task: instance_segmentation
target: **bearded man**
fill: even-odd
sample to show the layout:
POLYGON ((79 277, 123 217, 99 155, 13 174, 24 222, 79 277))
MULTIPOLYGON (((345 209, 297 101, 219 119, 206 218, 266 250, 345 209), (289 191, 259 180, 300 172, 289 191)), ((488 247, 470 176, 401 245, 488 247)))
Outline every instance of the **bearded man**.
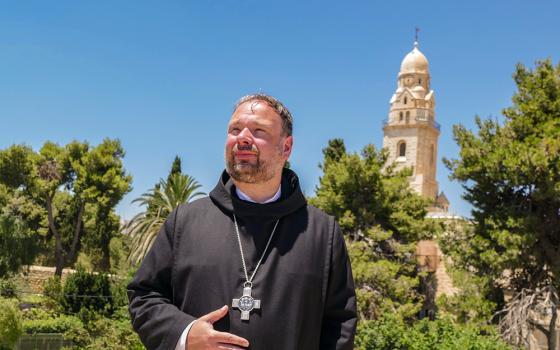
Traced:
POLYGON ((181 205, 168 217, 153 245, 128 288, 129 308, 134 328, 147 349, 230 349, 277 350, 352 349, 357 319, 355 291, 350 265, 342 234, 334 218, 307 204, 295 173, 283 167, 292 152, 292 116, 283 104, 271 96, 256 93, 239 99, 229 122, 225 150, 226 168, 209 197, 181 205))

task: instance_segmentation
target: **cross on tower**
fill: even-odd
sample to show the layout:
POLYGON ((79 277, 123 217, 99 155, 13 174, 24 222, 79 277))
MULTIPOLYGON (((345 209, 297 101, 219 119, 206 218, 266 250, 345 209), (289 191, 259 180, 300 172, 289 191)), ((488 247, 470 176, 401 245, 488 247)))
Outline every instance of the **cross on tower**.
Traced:
POLYGON ((415 29, 415 42, 418 43, 418 34, 420 30, 419 26, 418 28, 417 26, 415 29))

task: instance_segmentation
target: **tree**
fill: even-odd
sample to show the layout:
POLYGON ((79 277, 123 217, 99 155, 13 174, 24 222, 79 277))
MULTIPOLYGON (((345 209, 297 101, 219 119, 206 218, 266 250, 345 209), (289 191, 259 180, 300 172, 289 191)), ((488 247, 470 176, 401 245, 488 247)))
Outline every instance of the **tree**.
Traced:
POLYGON ((172 166, 170 172, 168 176, 167 181, 175 174, 182 174, 181 159, 178 155, 176 155, 172 164, 172 166))
POLYGON ((17 300, 0 298, 0 350, 7 349, 13 349, 18 339, 23 332, 22 329, 22 317, 19 309, 17 300))
POLYGON ((39 239, 23 220, 18 207, 22 204, 19 198, 14 198, 8 195, 4 186, 0 184, 0 278, 7 276, 8 274, 17 272, 22 265, 28 265, 33 262, 39 249, 39 239))
POLYGON ((132 237, 131 250, 129 261, 135 265, 142 261, 150 248, 165 220, 172 211, 182 203, 186 203, 199 196, 204 195, 202 192, 194 192, 202 186, 193 178, 185 174, 177 173, 170 176, 168 181, 161 179, 158 185, 134 200, 133 203, 138 202, 142 206, 146 206, 146 211, 140 213, 133 217, 127 225, 126 229, 132 237))
POLYGON ((386 313, 395 313, 405 319, 411 319, 420 311, 422 304, 422 297, 419 292, 420 278, 416 266, 414 252, 417 240, 432 236, 436 229, 433 223, 425 219, 428 201, 410 190, 407 179, 412 170, 395 171, 394 166, 387 164, 388 157, 386 150, 378 151, 371 145, 366 146, 360 154, 346 152, 344 143, 340 138, 329 141, 328 147, 323 150, 324 161, 321 166, 323 173, 316 191, 316 197, 311 199, 310 203, 335 216, 347 238, 349 252, 358 294, 358 301, 360 316, 366 319, 375 319, 386 313))
MULTIPOLYGON (((452 173, 451 177, 461 183, 465 191, 463 197, 473 205, 474 230, 467 244, 462 244, 460 252, 465 264, 469 265, 481 275, 491 276, 497 288, 509 288, 518 293, 528 290, 538 291, 544 288, 558 290, 560 283, 560 66, 554 67, 550 60, 537 62, 535 70, 529 70, 519 63, 513 76, 517 87, 512 106, 503 110, 504 121, 476 118, 478 135, 460 125, 454 126, 454 137, 460 148, 460 159, 443 160, 452 173)), ((548 334, 549 348, 556 348, 554 326, 551 322, 548 334)), ((552 314, 551 321, 556 319, 558 302, 548 310, 552 314)))
MULTIPOLYGON (((51 142, 46 142, 38 152, 34 152, 30 147, 23 145, 14 145, 0 152, 0 181, 14 193, 23 197, 46 210, 46 219, 44 223, 49 233, 53 235, 55 240, 55 249, 56 275, 60 276, 64 266, 75 261, 84 232, 84 216, 89 211, 102 210, 106 213, 111 211, 130 188, 131 177, 124 170, 122 163, 124 152, 118 140, 105 139, 99 146, 93 148, 86 142, 75 141, 63 147, 51 142)), ((94 225, 101 225, 100 220, 94 225)))

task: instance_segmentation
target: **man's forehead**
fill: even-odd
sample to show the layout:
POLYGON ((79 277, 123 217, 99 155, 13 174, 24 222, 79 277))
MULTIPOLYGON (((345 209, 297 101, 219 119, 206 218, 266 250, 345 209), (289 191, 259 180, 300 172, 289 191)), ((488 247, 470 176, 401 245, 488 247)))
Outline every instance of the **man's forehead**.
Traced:
POLYGON ((254 100, 252 101, 248 101, 241 104, 237 107, 230 119, 230 123, 246 116, 250 116, 254 115, 261 118, 255 118, 258 120, 266 121, 267 119, 272 120, 277 119, 279 122, 281 118, 278 114, 267 102, 258 100, 254 100))
POLYGON ((253 114, 258 111, 266 111, 271 112, 277 114, 275 110, 265 101, 259 100, 250 100, 252 101, 247 101, 239 105, 234 112, 234 114, 239 113, 237 112, 244 113, 249 113, 253 114))

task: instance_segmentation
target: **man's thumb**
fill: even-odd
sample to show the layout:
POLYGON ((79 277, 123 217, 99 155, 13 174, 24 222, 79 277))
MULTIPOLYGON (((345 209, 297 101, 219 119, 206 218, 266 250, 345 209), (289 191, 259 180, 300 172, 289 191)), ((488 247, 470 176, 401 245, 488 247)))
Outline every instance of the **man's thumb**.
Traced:
POLYGON ((225 316, 228 312, 228 306, 224 305, 222 308, 218 309, 207 314, 201 317, 200 320, 206 321, 212 324, 214 323, 225 316))

